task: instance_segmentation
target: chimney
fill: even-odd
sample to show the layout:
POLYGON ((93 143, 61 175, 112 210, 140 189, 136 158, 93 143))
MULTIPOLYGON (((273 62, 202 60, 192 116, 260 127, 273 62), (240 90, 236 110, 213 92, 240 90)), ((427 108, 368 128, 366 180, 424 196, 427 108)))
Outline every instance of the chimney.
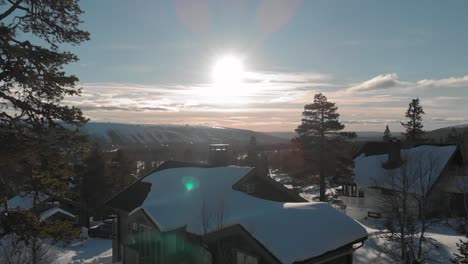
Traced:
POLYGON ((388 161, 387 159, 386 165, 389 167, 397 167, 400 165, 401 161, 401 153, 400 155, 401 149, 401 143, 398 139, 394 138, 388 142, 388 161))

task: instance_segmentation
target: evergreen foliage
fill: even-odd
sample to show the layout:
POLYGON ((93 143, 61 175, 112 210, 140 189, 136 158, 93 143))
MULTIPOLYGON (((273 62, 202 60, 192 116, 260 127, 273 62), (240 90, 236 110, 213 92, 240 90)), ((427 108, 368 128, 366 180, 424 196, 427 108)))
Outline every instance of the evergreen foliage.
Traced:
POLYGON ((257 164, 258 159, 257 146, 256 136, 251 136, 250 139, 249 144, 247 147, 247 155, 246 159, 247 163, 248 166, 255 167, 257 164))
MULTIPOLYGON (((315 165, 319 172, 320 178, 320 201, 326 201, 325 193, 326 189, 325 175, 330 168, 335 169, 334 173, 336 174, 336 168, 338 168, 337 163, 343 164, 342 160, 347 160, 350 158, 338 152, 341 149, 336 147, 346 139, 355 136, 355 133, 340 133, 339 131, 343 130, 345 126, 339 122, 339 115, 335 103, 329 102, 323 94, 319 93, 314 96, 314 102, 304 106, 301 123, 296 130, 298 137, 296 140, 300 143, 303 149, 304 159, 315 165)), ((350 169, 348 165, 340 167, 350 169)))
POLYGON ((391 132, 387 124, 386 127, 386 128, 384 132, 383 141, 387 141, 386 142, 390 141, 392 137, 391 132))
MULTIPOLYGON (((78 4, 78 0, 56 1, 22 0, 0 0, 0 146, 0 155, 2 159, 0 170, 2 188, 10 194, 31 193, 36 197, 39 193, 50 193, 61 196, 70 192, 70 183, 74 173, 74 162, 78 162, 86 151, 86 139, 76 130, 87 121, 79 108, 64 105, 62 101, 66 97, 80 95, 81 91, 75 86, 78 78, 65 72, 63 67, 78 60, 76 55, 60 49, 59 45, 77 45, 89 39, 89 33, 80 29, 81 21, 78 17, 83 13, 78 4)), ((39 221, 38 212, 34 210, 27 212, 6 212, 0 228, 5 234, 8 230, 28 243, 32 242, 30 263, 38 263, 39 239, 61 238, 68 233, 70 239, 74 239, 75 229, 70 225, 57 225, 53 228, 48 228, 49 221, 39 221)), ((37 199, 33 199, 33 208, 37 203, 37 199)))
POLYGON ((468 241, 463 241, 461 239, 459 243, 456 243, 458 249, 458 253, 454 253, 454 258, 452 259, 451 260, 452 263, 457 264, 468 264, 468 241))
POLYGON ((420 103, 418 98, 416 99, 412 99, 404 116, 409 120, 405 122, 401 122, 402 126, 404 127, 406 132, 402 134, 405 135, 407 140, 414 143, 424 141, 423 135, 424 136, 426 132, 423 130, 422 117, 425 113, 420 103))

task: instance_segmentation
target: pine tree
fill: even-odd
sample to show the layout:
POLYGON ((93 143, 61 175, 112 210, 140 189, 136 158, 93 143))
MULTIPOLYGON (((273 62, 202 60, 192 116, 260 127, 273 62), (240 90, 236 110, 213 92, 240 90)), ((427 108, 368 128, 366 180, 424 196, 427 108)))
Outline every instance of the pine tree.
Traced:
POLYGON ((255 136, 251 136, 250 139, 249 144, 247 147, 247 158, 246 156, 247 165, 252 167, 256 167, 258 162, 257 145, 256 137, 255 136))
POLYGON ((402 134, 405 135, 407 140, 411 142, 419 142, 424 141, 423 137, 426 133, 423 129, 422 119, 422 115, 426 113, 424 111, 420 103, 418 98, 413 100, 409 104, 408 108, 404 116, 410 120, 405 122, 401 122, 402 126, 405 127, 406 132, 402 134))
POLYGON ((468 264, 468 241, 464 241, 460 240, 460 243, 456 243, 458 249, 458 253, 455 253, 454 256, 456 256, 452 259, 451 260, 452 263, 457 264, 468 264))
POLYGON ((390 141, 392 136, 391 133, 391 132, 389 128, 387 124, 385 131, 384 132, 383 141, 387 141, 386 142, 390 141))
POLYGON ((344 126, 339 121, 339 115, 335 103, 328 102, 327 97, 320 93, 314 96, 314 102, 311 104, 305 105, 302 115, 303 116, 302 121, 295 131, 298 133, 298 138, 304 149, 304 158, 311 161, 316 161, 319 169, 320 181, 320 201, 326 201, 325 191, 326 193, 325 172, 327 167, 326 152, 331 149, 325 147, 334 140, 342 136, 338 131, 344 130, 344 126), (314 147, 318 145, 317 151, 314 151, 314 147))
POLYGON ((126 187, 136 179, 136 167, 133 161, 129 159, 122 149, 119 149, 116 153, 115 157, 113 157, 107 169, 108 176, 107 177, 110 181, 109 183, 114 193, 119 191, 126 187))
POLYGON ((110 192, 109 187, 106 183, 106 165, 102 154, 102 150, 98 144, 94 144, 88 153, 82 164, 76 166, 76 176, 78 191, 85 215, 86 225, 89 226, 89 212, 101 205, 106 197, 105 195, 110 192))
MULTIPOLYGON (((6 181, 7 184, 14 184, 9 188, 17 192, 28 192, 36 196, 40 193, 52 193, 56 195, 65 195, 70 189, 69 184, 73 174, 73 163, 80 159, 84 151, 83 146, 85 138, 76 130, 87 121, 80 109, 62 104, 65 97, 80 95, 81 90, 75 87, 78 77, 65 73, 64 66, 77 61, 78 57, 69 52, 60 50, 59 44, 76 45, 89 39, 89 33, 78 28, 82 22, 78 17, 83 13, 78 4, 78 0, 54 1, 14 0, 16 1, 0 1, 0 147, 0 155, 6 157, 10 164, 16 164, 22 170, 15 181, 6 181)), ((43 237, 43 224, 37 231, 33 232, 30 241, 33 245, 31 254, 32 258, 28 263, 37 263, 36 254, 34 245, 43 237)), ((32 210, 32 219, 38 222, 38 214, 32 210)), ((32 199, 35 206, 37 199, 32 199)), ((20 221, 12 221, 14 225, 20 221)), ((19 236, 23 235, 15 232, 19 236)))

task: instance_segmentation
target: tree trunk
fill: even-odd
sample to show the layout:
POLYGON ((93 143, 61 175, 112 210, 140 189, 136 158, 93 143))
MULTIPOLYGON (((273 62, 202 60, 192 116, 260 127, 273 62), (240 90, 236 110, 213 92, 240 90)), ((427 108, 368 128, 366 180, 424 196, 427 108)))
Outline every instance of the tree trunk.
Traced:
POLYGON ((321 133, 320 138, 319 153, 320 159, 319 157, 320 165, 319 163, 320 177, 320 201, 323 202, 327 202, 326 195, 326 189, 325 174, 325 170, 324 147, 325 143, 324 122, 324 114, 322 109, 321 116, 321 133))
POLYGON ((38 244, 37 238, 33 237, 31 243, 31 263, 34 264, 38 264, 39 262, 38 257, 37 242, 38 244))

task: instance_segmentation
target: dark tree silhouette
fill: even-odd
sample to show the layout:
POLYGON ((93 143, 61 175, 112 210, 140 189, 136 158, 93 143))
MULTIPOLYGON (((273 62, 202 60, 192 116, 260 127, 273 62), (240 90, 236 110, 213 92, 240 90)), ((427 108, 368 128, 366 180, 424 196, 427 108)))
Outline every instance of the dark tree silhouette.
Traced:
MULTIPOLYGON (((18 185, 14 186, 15 192, 22 191, 31 193, 34 197, 32 205, 36 205, 38 193, 45 192, 61 195, 68 191, 70 180, 73 174, 72 162, 76 162, 82 154, 83 139, 75 130, 87 121, 78 108, 63 105, 62 101, 65 96, 80 96, 80 90, 75 87, 78 77, 66 74, 62 67, 79 59, 70 52, 60 50, 59 46, 64 44, 77 45, 89 39, 89 33, 78 28, 81 22, 79 16, 83 13, 78 4, 78 0, 57 1, 45 0, 0 0, 0 135, 1 155, 6 157, 11 164, 16 164, 24 170, 18 185)), ((28 239, 31 244, 31 258, 27 263, 38 263, 36 244, 39 245, 45 229, 41 223, 40 228, 41 232, 33 232, 28 239)), ((33 220, 37 222, 38 218, 33 209, 33 220)), ((17 181, 6 180, 6 183, 17 184, 17 181)), ((15 232, 18 237, 22 235, 15 232)))
POLYGON ((405 122, 401 122, 402 126, 406 128, 406 132, 402 134, 405 135, 407 140, 411 142, 420 142, 424 140, 423 137, 425 135, 425 131, 423 130, 422 117, 425 113, 420 103, 418 98, 413 100, 409 104, 408 108, 404 116, 409 120, 405 122))
POLYGON ((451 259, 451 262, 455 264, 464 264, 468 263, 468 241, 463 241, 461 239, 459 243, 456 243, 458 249, 458 253, 455 253, 453 259, 451 259))
POLYGON ((295 131, 298 133, 299 139, 303 146, 304 150, 305 159, 313 160, 318 155, 318 163, 320 178, 320 201, 326 201, 325 191, 326 191, 325 175, 326 165, 326 150, 325 148, 327 143, 343 135, 343 134, 337 132, 344 129, 344 125, 339 122, 339 115, 335 103, 328 102, 327 97, 320 93, 314 96, 314 102, 311 104, 305 105, 302 115, 303 116, 302 121, 295 131), (318 150, 314 152, 314 146, 318 146, 318 150))
POLYGON ((391 132, 387 124, 386 127, 386 128, 384 132, 383 141, 390 141, 392 136, 391 133, 391 132))
POLYGON ((247 147, 247 158, 246 156, 247 165, 250 166, 255 167, 257 164, 258 159, 257 148, 257 143, 256 138, 255 136, 251 136, 250 139, 249 144, 247 147))
MULTIPOLYGON (((74 129, 82 125, 87 121, 78 108, 66 106, 61 103, 65 96, 79 96, 81 91, 74 86, 78 79, 75 75, 67 75, 62 66, 79 60, 73 53, 59 50, 59 45, 64 44, 78 45, 89 38, 89 33, 78 28, 81 22, 78 16, 82 13, 77 0, 58 1, 10 0, 0 2, 0 144, 11 162, 21 163, 28 168, 35 182, 24 183, 29 189, 43 187, 49 192, 52 186, 56 192, 60 181, 65 182, 69 173, 67 164, 78 156, 84 139, 74 129)), ((65 183, 62 187, 67 188, 65 183)))
POLYGON ((84 209, 86 224, 89 228, 89 212, 102 205, 106 196, 110 191, 106 182, 106 163, 102 154, 102 150, 97 143, 92 146, 83 163, 77 166, 76 167, 76 174, 78 182, 77 186, 79 189, 79 196, 84 209))
POLYGON ((63 69, 64 65, 77 61, 78 59, 74 54, 64 51, 60 51, 58 45, 65 43, 75 45, 89 39, 89 33, 78 28, 80 23, 79 16, 82 12, 77 0, 61 1, 14 0, 16 1, 0 1, 0 70, 0 111, 0 126, 9 128, 29 125, 35 128, 39 128, 58 125, 62 122, 75 125, 81 124, 86 120, 79 109, 62 105, 60 103, 64 96, 80 95, 80 90, 75 88, 75 84, 79 79, 75 76, 66 74, 63 69))

